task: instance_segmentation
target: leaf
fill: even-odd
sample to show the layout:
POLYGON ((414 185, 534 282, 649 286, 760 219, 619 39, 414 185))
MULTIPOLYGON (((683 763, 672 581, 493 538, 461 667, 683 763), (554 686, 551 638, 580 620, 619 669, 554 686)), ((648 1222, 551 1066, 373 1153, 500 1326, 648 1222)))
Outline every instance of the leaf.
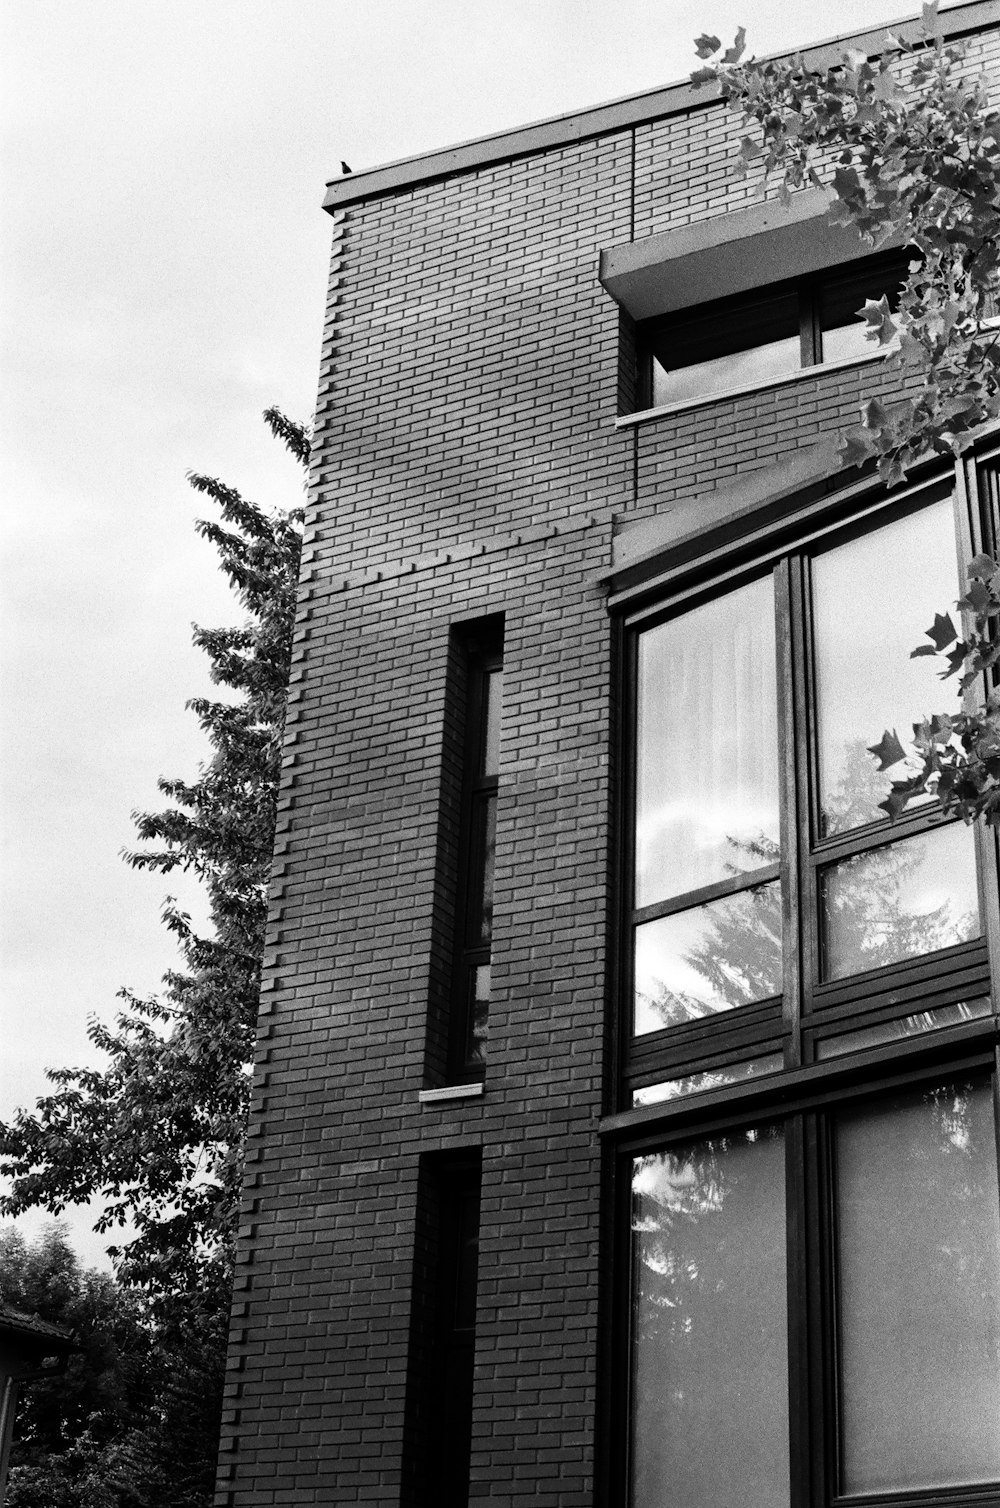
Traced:
POLYGON ((970 579, 990 580, 1000 569, 996 561, 988 554, 980 553, 970 562, 967 568, 967 574, 970 579))
POLYGON ((876 447, 869 433, 863 429, 854 429, 844 436, 838 448, 838 453, 842 467, 862 466, 876 454, 876 447))
POLYGON ((894 784, 885 800, 877 804, 880 810, 884 810, 889 818, 894 821, 904 810, 910 799, 912 793, 908 784, 894 784))
POLYGON ((935 614, 934 624, 926 632, 927 636, 931 639, 937 652, 941 652, 957 638, 957 632, 954 624, 949 614, 935 614))
POLYGON ((876 98, 885 103, 894 104, 903 102, 904 98, 892 73, 887 70, 880 73, 873 86, 873 92, 876 98))
POLYGON ((862 413, 863 421, 866 428, 875 432, 880 432, 888 426, 890 421, 888 412, 878 398, 872 398, 863 406, 862 413))
POLYGON ((696 54, 699 58, 706 59, 718 51, 721 46, 721 40, 717 37, 702 33, 694 42, 696 54))
POLYGON ((846 67, 851 71, 857 73, 868 63, 868 54, 862 50, 854 49, 847 49, 843 55, 843 60, 846 67))
POLYGON ((924 0, 922 7, 922 29, 927 36, 936 36, 941 34, 941 25, 938 14, 939 6, 939 0, 924 0))
POLYGON ((878 759, 880 772, 884 771, 906 758, 906 752, 899 740, 896 731, 885 729, 879 743, 873 746, 868 746, 868 752, 878 759))
POLYGON ((692 85, 696 88, 706 83, 717 82, 718 76, 715 67, 706 67, 692 71, 689 77, 692 85))
POLYGON ((868 299, 861 310, 855 312, 864 319, 867 327, 867 333, 877 335, 880 345, 887 345, 894 340, 898 332, 898 327, 891 314, 887 295, 883 295, 879 300, 868 299))
MULTIPOLYGON (((727 49, 723 57, 723 64, 737 64, 745 51, 746 29, 740 25, 737 31, 733 45, 727 49)), ((716 41, 716 48, 720 45, 716 41)))
POLYGON ((748 163, 757 159, 763 155, 763 150, 749 135, 742 138, 740 149, 740 157, 744 163, 748 163))

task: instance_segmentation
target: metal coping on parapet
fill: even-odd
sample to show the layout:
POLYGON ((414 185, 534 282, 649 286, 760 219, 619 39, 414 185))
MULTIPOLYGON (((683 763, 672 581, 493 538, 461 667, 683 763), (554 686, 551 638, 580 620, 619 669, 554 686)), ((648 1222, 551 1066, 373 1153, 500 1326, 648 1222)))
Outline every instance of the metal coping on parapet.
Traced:
MULTIPOLYGON (((711 90, 697 89, 687 79, 592 107, 566 113, 537 122, 355 172, 329 181, 322 208, 333 214, 345 206, 517 158, 604 135, 713 103, 717 97, 711 90)), ((827 39, 804 49, 791 49, 765 56, 769 58, 788 57, 799 51, 811 66, 821 66, 828 51, 831 63, 837 62, 843 49, 851 44, 870 53, 878 52, 887 31, 915 39, 920 22, 911 15, 854 33, 827 39)), ((1000 0, 960 0, 940 12, 946 37, 983 31, 1000 23, 1000 0)))

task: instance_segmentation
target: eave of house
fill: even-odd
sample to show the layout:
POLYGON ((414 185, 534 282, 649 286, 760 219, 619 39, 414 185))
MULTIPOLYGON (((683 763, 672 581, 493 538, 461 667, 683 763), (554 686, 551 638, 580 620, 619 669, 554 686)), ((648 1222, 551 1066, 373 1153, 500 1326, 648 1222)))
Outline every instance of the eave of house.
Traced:
MULTIPOLYGON (((593 107, 567 113, 513 129, 344 175, 329 182, 322 207, 331 213, 364 200, 380 197, 519 157, 531 155, 710 105, 718 96, 712 87, 695 88, 688 79, 593 107)), ((920 22, 912 16, 855 33, 829 39, 801 51, 809 67, 836 65, 847 46, 874 55, 882 50, 887 30, 914 42, 920 36, 920 22)), ((940 17, 945 35, 950 38, 983 30, 1000 23, 1000 0, 967 0, 942 10, 940 17)), ((771 57, 792 56, 787 50, 771 57)))

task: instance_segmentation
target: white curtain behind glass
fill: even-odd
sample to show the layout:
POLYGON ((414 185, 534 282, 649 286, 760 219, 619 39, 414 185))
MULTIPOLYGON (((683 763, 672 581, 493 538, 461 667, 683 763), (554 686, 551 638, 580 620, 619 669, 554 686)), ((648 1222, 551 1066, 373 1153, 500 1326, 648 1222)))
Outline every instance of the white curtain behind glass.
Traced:
POLYGON ((636 859, 636 906, 645 906, 775 861, 778 827, 774 606, 772 580, 769 576, 646 632, 639 640, 638 687, 636 859))

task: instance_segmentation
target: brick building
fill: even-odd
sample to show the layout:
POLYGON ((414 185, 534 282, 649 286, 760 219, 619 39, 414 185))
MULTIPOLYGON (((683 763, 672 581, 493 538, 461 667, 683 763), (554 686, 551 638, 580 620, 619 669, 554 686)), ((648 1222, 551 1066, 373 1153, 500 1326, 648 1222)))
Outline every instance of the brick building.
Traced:
MULTIPOLYGON (((865 744, 941 703, 933 672, 907 652, 958 594, 959 561, 996 544, 1000 459, 986 444, 956 467, 933 463, 890 495, 868 473, 838 470, 833 442, 866 397, 897 392, 901 375, 859 339, 855 309, 899 284, 900 258, 830 229, 812 192, 784 210, 728 170, 739 122, 685 83, 333 182, 327 195, 334 240, 289 718, 218 1504, 369 1504, 446 1508, 474 1499, 562 1508, 817 1508, 824 1503, 985 1504, 1000 1496, 1000 1247, 995 1134, 997 877, 995 841, 918 806, 889 830, 865 744)), ((994 71, 1000 54, 997 0, 950 9, 946 26, 994 71)), ((880 50, 883 31, 850 42, 880 50)))

